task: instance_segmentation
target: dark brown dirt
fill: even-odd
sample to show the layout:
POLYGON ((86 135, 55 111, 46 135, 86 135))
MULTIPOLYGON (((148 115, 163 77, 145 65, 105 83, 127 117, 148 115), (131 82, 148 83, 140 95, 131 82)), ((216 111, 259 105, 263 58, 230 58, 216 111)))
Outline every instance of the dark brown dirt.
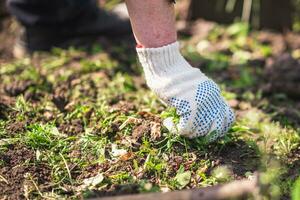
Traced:
MULTIPOLYGON (((291 181, 293 182, 297 180, 300 176, 300 146, 299 148, 294 150, 290 155, 288 161, 288 171, 286 172, 287 176, 284 176, 283 180, 281 181, 285 182, 289 182, 291 181)), ((285 200, 289 200, 292 198, 288 195, 286 194, 280 199, 285 200)))
MULTIPOLYGON (((87 191, 88 196, 89 198, 98 197, 115 196, 119 195, 134 194, 139 193, 138 186, 138 185, 133 184, 129 185, 125 185, 109 184, 105 190, 101 191, 94 191, 96 190, 91 191, 87 191)), ((79 180, 83 180, 87 178, 93 177, 97 175, 101 172, 103 172, 107 171, 110 167, 109 163, 107 162, 103 162, 105 163, 91 165, 88 167, 82 170, 80 175, 76 178, 79 180)))
POLYGON ((26 90, 30 87, 34 85, 32 81, 27 80, 25 81, 15 81, 9 84, 10 85, 5 85, 4 87, 4 91, 10 96, 17 96, 21 94, 24 94, 26 90))
MULTIPOLYGON (((172 168, 173 171, 172 172, 175 176, 176 174, 176 173, 182 164, 184 164, 184 161, 183 157, 179 156, 175 156, 171 157, 168 161, 168 165, 172 168)), ((189 168, 185 169, 188 170, 189 170, 189 168)))
POLYGON ((279 56, 272 62, 272 63, 266 66, 265 74, 265 78, 266 76, 268 82, 267 91, 274 93, 284 93, 291 97, 295 98, 300 99, 300 62, 292 57, 290 54, 284 54, 279 56))
POLYGON ((61 84, 59 87, 55 88, 54 93, 52 96, 52 101, 61 112, 63 112, 65 111, 65 107, 68 103, 69 102, 67 94, 68 94, 69 88, 67 84, 61 84))
POLYGON ((288 161, 290 166, 291 166, 288 171, 289 177, 290 178, 293 180, 296 180, 300 175, 300 147, 296 149, 290 154, 289 159, 288 161))
POLYGON ((6 110, 8 110, 8 106, 5 104, 0 103, 0 119, 6 119, 7 118, 7 114, 6 110))
POLYGON ((5 163, 5 167, 0 169, 0 175, 4 177, 8 182, 0 182, 0 199, 13 199, 11 200, 25 199, 24 194, 24 188, 33 184, 26 180, 25 173, 31 176, 33 180, 40 184, 42 184, 50 181, 51 174, 51 170, 46 166, 42 164, 33 164, 35 158, 35 154, 33 151, 26 148, 22 146, 11 146, 8 151, 0 154, 0 159, 5 163))
POLYGON ((11 111, 10 106, 14 105, 15 101, 15 99, 8 96, 4 95, 0 93, 0 119, 6 119, 10 111, 11 111))
POLYGON ((236 141, 236 142, 228 144, 222 148, 218 152, 214 151, 210 151, 213 152, 210 156, 215 161, 216 165, 224 165, 228 166, 232 169, 233 173, 235 179, 241 179, 245 177, 245 173, 248 172, 253 172, 258 169, 258 167, 260 164, 260 160, 259 155, 256 154, 255 149, 247 144, 243 141, 236 141))
MULTIPOLYGON (((295 127, 300 127, 300 112, 299 114, 300 106, 300 102, 296 102, 298 101, 296 99, 295 102, 290 102, 288 103, 284 101, 279 102, 276 106, 279 108, 273 111, 276 111, 277 115, 272 118, 273 120, 286 123, 286 124, 283 125, 291 125, 295 127)), ((271 108, 270 111, 272 111, 273 110, 271 108)))
POLYGON ((11 106, 15 104, 15 99, 11 97, 4 95, 6 94, 1 94, 0 92, 0 104, 7 106, 11 106))
POLYGON ((40 100, 44 95, 43 93, 34 91, 27 90, 24 94, 24 97, 26 101, 31 101, 32 103, 37 102, 41 101, 40 100))
POLYGON ((2 155, 2 159, 7 165, 8 166, 14 166, 18 165, 23 164, 26 160, 33 161, 35 156, 34 152, 22 146, 11 146, 7 152, 2 155))
POLYGON ((18 133, 24 132, 25 130, 26 123, 24 122, 13 122, 15 123, 11 123, 6 127, 6 131, 7 130, 9 134, 14 135, 18 133))
POLYGON ((110 166, 107 162, 103 162, 105 163, 99 164, 90 165, 84 169, 83 170, 81 174, 76 178, 79 180, 83 180, 87 178, 93 177, 99 174, 99 172, 104 172, 110 168, 110 166))
POLYGON ((83 124, 81 120, 77 119, 75 120, 70 121, 72 122, 67 122, 60 125, 59 125, 58 129, 63 133, 67 134, 68 135, 77 135, 83 132, 84 130, 83 124))

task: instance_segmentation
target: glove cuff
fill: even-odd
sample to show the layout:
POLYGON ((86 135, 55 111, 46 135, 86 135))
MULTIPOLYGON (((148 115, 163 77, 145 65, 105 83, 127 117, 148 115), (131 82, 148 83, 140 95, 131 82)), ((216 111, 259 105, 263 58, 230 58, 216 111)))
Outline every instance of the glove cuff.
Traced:
POLYGON ((180 43, 176 42, 162 47, 156 48, 136 48, 138 56, 142 66, 145 73, 145 76, 148 86, 164 100, 168 97, 172 97, 177 94, 192 90, 192 86, 200 83, 208 79, 200 70, 191 66, 184 58, 181 54, 179 48, 179 44, 180 43))
POLYGON ((144 68, 149 68, 150 71, 156 72, 160 73, 162 71, 169 70, 171 70, 167 68, 172 68, 177 64, 179 59, 180 59, 181 55, 179 51, 179 45, 178 41, 173 43, 162 47, 156 48, 138 48, 136 49, 139 59, 141 63, 144 68))
POLYGON ((181 54, 179 49, 179 45, 178 41, 173 43, 162 47, 156 48, 137 48, 137 53, 140 61, 146 73, 149 72, 150 74, 148 75, 157 76, 168 76, 168 77, 178 73, 182 73, 182 72, 191 70, 191 67, 186 61, 181 54))

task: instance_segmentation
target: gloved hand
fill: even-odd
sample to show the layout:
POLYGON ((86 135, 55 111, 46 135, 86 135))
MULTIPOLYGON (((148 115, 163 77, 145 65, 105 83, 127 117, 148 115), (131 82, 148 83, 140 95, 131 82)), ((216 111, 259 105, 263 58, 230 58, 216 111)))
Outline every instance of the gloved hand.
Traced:
POLYGON ((235 119, 233 112, 229 106, 226 103, 220 94, 220 90, 216 83, 215 83, 207 77, 198 69, 191 67, 183 57, 180 52, 178 42, 159 48, 137 48, 139 58, 144 70, 147 83, 150 88, 165 102, 170 106, 175 107, 180 118, 179 124, 177 126, 179 134, 192 138, 206 135, 213 132, 212 136, 209 137, 210 141, 213 141, 222 136, 229 130, 235 119))

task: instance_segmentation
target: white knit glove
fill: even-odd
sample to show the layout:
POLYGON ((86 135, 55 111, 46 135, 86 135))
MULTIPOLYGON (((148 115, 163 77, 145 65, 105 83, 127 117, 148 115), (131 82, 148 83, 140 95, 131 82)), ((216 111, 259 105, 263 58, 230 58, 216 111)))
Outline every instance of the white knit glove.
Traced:
POLYGON ((170 106, 175 107, 180 118, 177 128, 179 134, 186 136, 190 138, 209 135, 209 140, 213 141, 222 136, 227 132, 233 123, 235 118, 231 109, 226 103, 220 94, 220 90, 216 83, 215 83, 203 74, 199 69, 191 67, 181 54, 179 50, 179 42, 174 43, 160 48, 137 48, 138 57, 143 67, 147 83, 150 88, 165 102, 170 106))

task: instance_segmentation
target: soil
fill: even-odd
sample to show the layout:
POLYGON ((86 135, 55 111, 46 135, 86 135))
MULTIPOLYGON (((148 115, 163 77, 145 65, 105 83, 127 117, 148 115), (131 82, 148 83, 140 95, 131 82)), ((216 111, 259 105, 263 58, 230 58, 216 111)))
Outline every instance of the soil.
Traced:
POLYGON ((62 84, 62 85, 54 89, 54 93, 52 97, 52 101, 61 112, 64 112, 65 110, 65 106, 67 105, 69 101, 67 95, 66 97, 68 90, 68 85, 64 84, 62 84))
POLYGON ((32 181, 30 184, 24 174, 31 176, 32 180, 36 181, 37 183, 42 184, 49 182, 51 179, 51 171, 49 167, 41 163, 37 164, 34 164, 35 155, 34 151, 32 151, 22 146, 11 146, 8 151, 4 153, 0 153, 0 160, 4 161, 5 167, 0 168, 0 175, 4 177, 7 182, 0 182, 0 199, 25 199, 24 192, 25 187, 32 187, 32 181))
POLYGON ((12 135, 16 135, 18 133, 23 133, 21 132, 25 131, 25 129, 26 123, 24 122, 13 122, 15 123, 10 123, 10 124, 6 126, 6 130, 12 135))
POLYGON ((29 81, 17 81, 10 83, 12 84, 6 85, 4 87, 4 91, 10 96, 17 96, 21 94, 24 94, 26 90, 30 87, 34 85, 33 82, 28 80, 29 81))
POLYGON ((292 180, 296 180, 298 178, 300 170, 300 148, 299 148, 297 149, 296 149, 290 154, 289 159, 289 165, 292 166, 288 171, 289 177, 292 180))
POLYGON ((59 125, 58 130, 59 128, 59 131, 68 135, 76 135, 82 133, 84 130, 83 124, 81 120, 77 119, 75 120, 70 121, 72 122, 67 122, 59 125))
POLYGON ((260 159, 259 155, 257 155, 254 148, 253 147, 249 147, 249 145, 242 141, 236 141, 233 143, 228 144, 218 152, 211 151, 214 153, 211 156, 215 162, 219 165, 225 165, 229 167, 232 171, 235 179, 241 179, 245 176, 246 172, 250 172, 254 173, 257 169, 260 164, 260 159))
POLYGON ((268 85, 266 89, 267 92, 278 93, 284 93, 291 97, 296 99, 300 99, 300 75, 299 77, 300 71, 300 62, 292 57, 290 54, 286 53, 277 57, 272 63, 272 64, 267 65, 265 69, 265 76, 267 79, 268 85))
POLYGON ((15 103, 15 99, 5 95, 4 94, 2 95, 0 91, 0 119, 6 119, 8 115, 9 112, 11 111, 10 106, 14 104, 15 103))

